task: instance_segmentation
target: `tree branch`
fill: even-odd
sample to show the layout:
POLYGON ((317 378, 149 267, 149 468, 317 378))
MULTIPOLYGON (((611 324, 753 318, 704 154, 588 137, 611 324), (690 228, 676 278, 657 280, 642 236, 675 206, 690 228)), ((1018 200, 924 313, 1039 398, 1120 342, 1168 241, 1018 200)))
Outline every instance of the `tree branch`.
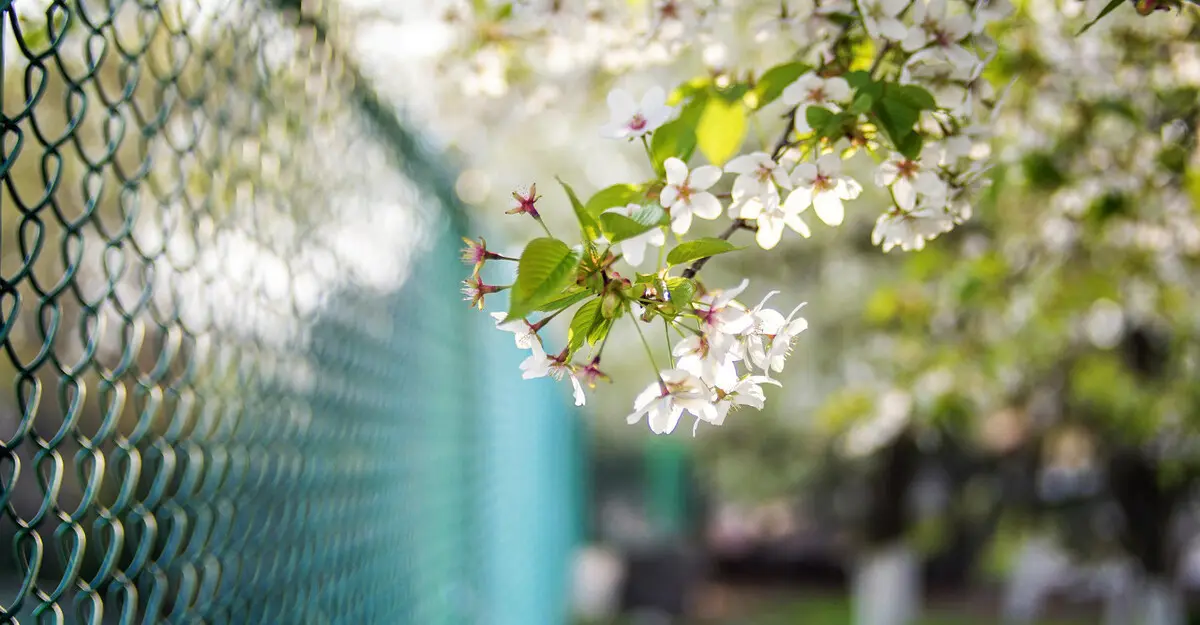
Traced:
MULTIPOLYGON (((728 240, 733 234, 739 230, 747 230, 756 231, 758 226, 754 223, 744 219, 736 219, 729 227, 716 238, 723 240, 728 240)), ((711 257, 705 257, 696 260, 682 273, 682 277, 686 279, 692 279, 699 272, 711 257)))

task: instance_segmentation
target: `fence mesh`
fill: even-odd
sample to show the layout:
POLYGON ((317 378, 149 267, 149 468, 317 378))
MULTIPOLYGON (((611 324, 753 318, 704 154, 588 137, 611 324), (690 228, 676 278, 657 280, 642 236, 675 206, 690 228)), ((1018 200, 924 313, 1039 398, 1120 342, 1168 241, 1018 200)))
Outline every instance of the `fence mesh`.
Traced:
POLYGON ((373 99, 330 35, 328 7, 250 0, 0 0, 2 148, 0 167, 0 375, 14 383, 0 388, 0 622, 77 623, 369 623, 437 625, 481 622, 474 555, 479 538, 478 423, 471 406, 468 312, 451 288, 461 274, 448 221, 447 187, 411 137, 373 99))

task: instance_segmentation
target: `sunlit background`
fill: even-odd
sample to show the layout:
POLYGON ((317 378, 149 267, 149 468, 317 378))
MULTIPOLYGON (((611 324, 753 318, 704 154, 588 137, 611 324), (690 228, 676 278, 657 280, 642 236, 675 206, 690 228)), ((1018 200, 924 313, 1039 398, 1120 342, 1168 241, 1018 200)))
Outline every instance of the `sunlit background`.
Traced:
MULTIPOLYGON (((870 242, 876 214, 849 206, 843 226, 714 259, 704 280, 728 288, 748 276, 747 302, 778 289, 781 310, 806 302, 808 324, 765 411, 732 413, 725 425, 658 436, 624 419, 651 372, 641 349, 605 352, 607 383, 579 408, 553 379, 522 380, 514 339, 461 299, 461 237, 484 234, 491 249, 514 255, 536 226, 510 214, 513 192, 537 183, 547 227, 568 232, 575 219, 556 176, 587 197, 609 185, 651 177, 641 145, 601 137, 609 89, 669 88, 700 75, 720 81, 787 60, 816 23, 796 19, 802 1, 672 2, 629 0, 506 3, 380 0, 0 0, 3 152, 0 156, 0 367, 9 383, 0 388, 0 621, 28 623, 365 623, 429 625, 689 624, 916 625, 1032 624, 1177 625, 1199 621, 1200 535, 1196 380, 1200 241, 1200 21, 1194 8, 1142 17, 1126 9, 1079 37, 1075 32, 1107 2, 1023 2, 993 29, 999 52, 984 78, 1010 93, 993 121, 992 180, 967 223, 915 252, 882 252, 870 242), (690 11, 717 4, 706 21, 690 11)), ((746 130, 746 145, 773 144, 782 102, 746 130)), ((874 164, 861 153, 847 167, 866 182, 874 164)), ((636 346, 633 331, 617 326, 611 342, 636 346)), ((546 340, 562 344, 566 329, 550 325, 546 340)))

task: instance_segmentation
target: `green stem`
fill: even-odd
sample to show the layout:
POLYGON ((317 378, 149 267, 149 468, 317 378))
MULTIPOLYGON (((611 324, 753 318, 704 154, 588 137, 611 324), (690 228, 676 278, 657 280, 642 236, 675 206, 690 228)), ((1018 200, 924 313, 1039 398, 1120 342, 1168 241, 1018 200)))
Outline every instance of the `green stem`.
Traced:
POLYGON ((549 238, 554 238, 554 237, 544 222, 540 217, 535 218, 535 219, 545 232, 549 238))
POLYGON ((656 376, 658 376, 661 384, 661 377, 660 372, 662 371, 658 366, 653 356, 652 350, 636 318, 631 317, 635 326, 637 332, 645 349, 649 359, 656 372, 656 376))
POLYGON ((555 311, 537 322, 538 323, 532 325, 534 332, 540 331, 540 329, 550 322, 557 316, 569 308, 568 306, 555 311))
POLYGON ((666 340, 668 355, 672 368, 676 366, 673 354, 673 350, 671 342, 670 329, 671 325, 665 317, 663 317, 664 331, 664 335, 666 340))
POLYGON ((643 134, 641 138, 642 143, 645 149, 646 154, 652 170, 655 170, 654 162, 654 158, 652 153, 647 135, 643 134))

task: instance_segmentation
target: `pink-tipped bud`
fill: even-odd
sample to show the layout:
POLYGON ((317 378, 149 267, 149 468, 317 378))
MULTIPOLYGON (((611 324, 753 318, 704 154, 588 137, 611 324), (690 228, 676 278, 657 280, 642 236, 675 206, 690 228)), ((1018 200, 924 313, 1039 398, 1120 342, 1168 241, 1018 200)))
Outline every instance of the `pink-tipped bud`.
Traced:
POLYGON ((600 361, 600 357, 595 357, 589 364, 579 370, 578 376, 582 382, 592 389, 596 387, 597 382, 602 380, 607 382, 611 381, 610 377, 601 371, 598 367, 600 361))
POLYGON ((474 275, 463 281, 462 292, 464 296, 464 300, 470 302, 472 307, 482 310, 484 306, 484 299, 486 295, 501 291, 505 287, 501 287, 484 284, 478 275, 474 275))
POLYGON ((536 219, 540 219, 540 215, 535 206, 536 202, 542 196, 536 195, 536 184, 532 184, 527 194, 523 195, 518 192, 513 192, 513 198, 517 201, 517 206, 507 211, 506 214, 527 214, 536 219))

